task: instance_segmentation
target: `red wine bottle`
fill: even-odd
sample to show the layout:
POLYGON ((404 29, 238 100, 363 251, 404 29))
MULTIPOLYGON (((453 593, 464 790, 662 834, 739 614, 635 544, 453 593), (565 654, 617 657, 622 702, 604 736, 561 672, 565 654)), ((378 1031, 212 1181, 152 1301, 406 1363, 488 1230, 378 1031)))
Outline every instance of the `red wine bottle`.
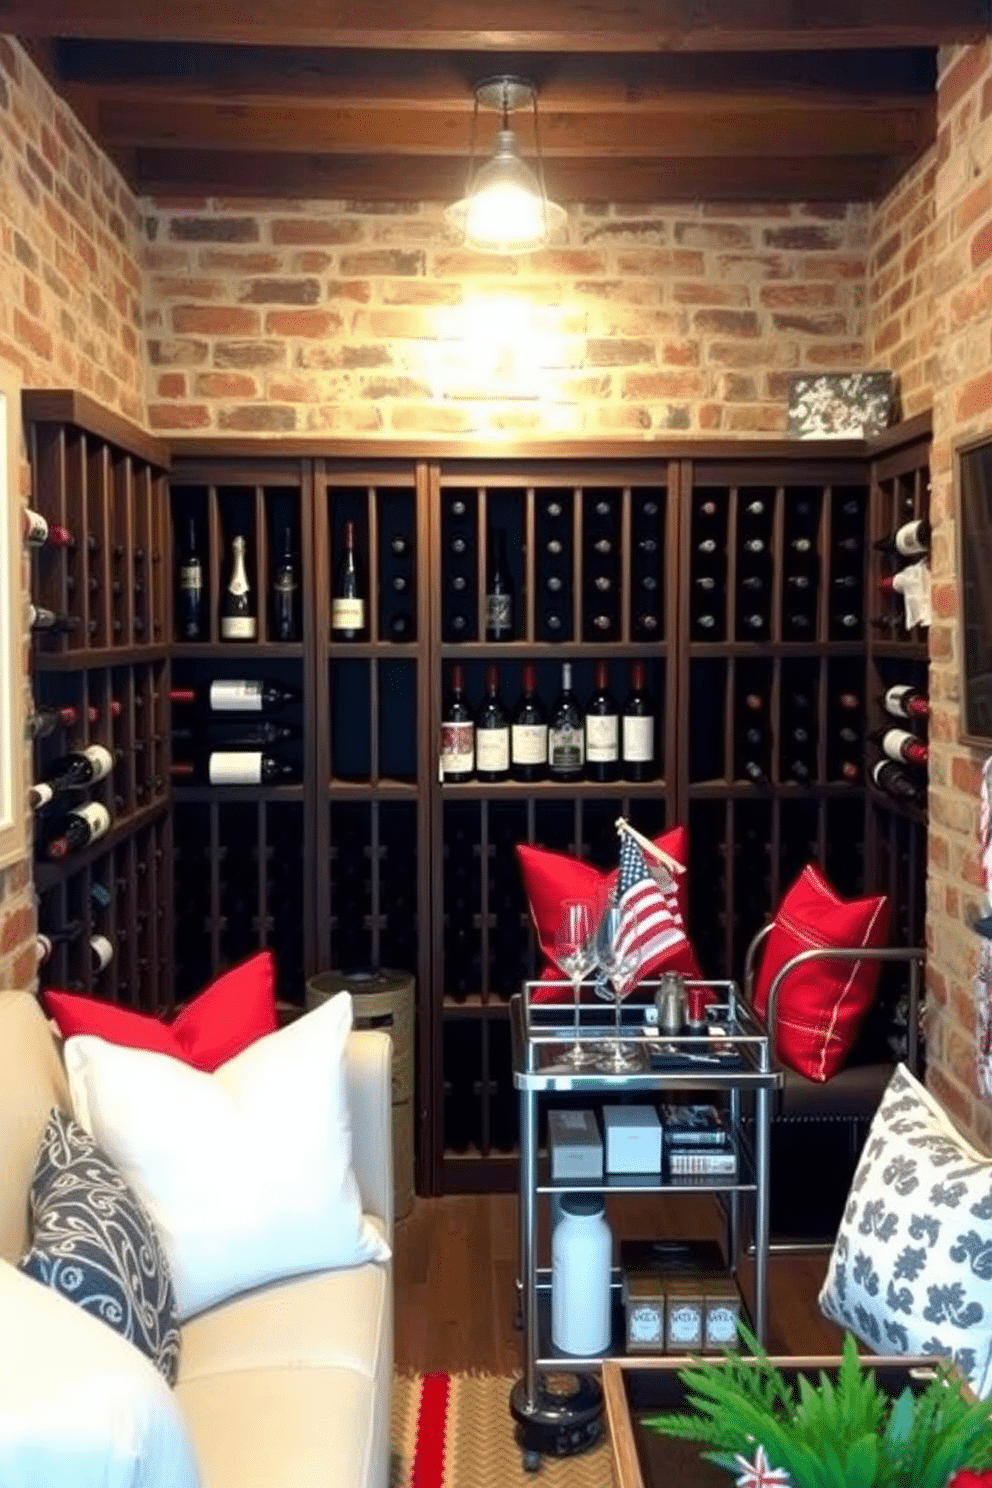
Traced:
POLYGON ((646 781, 654 778, 656 772, 655 749, 655 723, 653 706, 645 687, 645 667, 638 661, 631 664, 629 690, 621 709, 621 774, 623 779, 631 781, 646 781))
POLYGON ((927 718, 930 713, 929 699, 926 695, 908 684, 899 684, 887 689, 881 699, 881 706, 892 716, 906 718, 927 718))
POLYGON ((35 709, 29 719, 27 727, 29 736, 36 739, 46 737, 60 727, 66 728, 74 726, 80 719, 79 710, 70 704, 56 707, 40 707, 35 709))
POLYGON ((450 690, 443 705, 441 719, 440 766, 442 783, 459 783, 472 779, 475 766, 475 724, 471 709, 465 697, 463 667, 455 663, 450 673, 450 690))
POLYGON ((513 778, 520 781, 538 781, 546 778, 548 763, 548 737, 547 714, 536 691, 536 668, 531 664, 525 664, 522 673, 522 693, 513 712, 511 723, 511 773, 513 778))
POLYGON ((343 546, 336 573, 331 608, 331 626, 333 638, 340 641, 355 641, 361 639, 365 628, 365 603, 361 590, 356 553, 354 522, 346 520, 343 531, 343 546))
POLYGON ((874 542, 873 546, 876 551, 899 557, 909 557, 923 555, 929 551, 932 532, 930 522, 925 519, 918 519, 903 524, 892 533, 874 542))
POLYGON ((63 526, 50 524, 40 513, 30 509, 25 509, 23 515, 23 540, 29 547, 41 547, 47 544, 53 547, 74 548, 75 541, 70 531, 63 526))
POLYGON ((191 516, 188 522, 186 550, 180 562, 178 576, 177 617, 177 630, 180 641, 198 641, 203 637, 204 601, 203 570, 202 561, 198 553, 195 520, 191 516))
POLYGON ((114 758, 110 751, 100 744, 91 744, 78 751, 74 751, 53 761, 44 772, 43 781, 53 788, 56 792, 89 786, 105 778, 114 767, 114 758))
POLYGON ((604 661, 596 663, 594 690, 587 703, 585 711, 585 735, 586 775, 588 779, 599 782, 614 782, 620 777, 620 715, 619 704, 609 688, 608 667, 604 661))
POLYGON ((477 713, 475 731, 476 773, 479 780, 491 783, 501 782, 510 778, 510 721, 498 689, 498 670, 493 664, 486 669, 486 691, 477 713))
POLYGON ((585 742, 583 712, 572 689, 572 666, 568 662, 562 664, 562 687, 549 713, 548 751, 549 774, 552 780, 563 782, 575 782, 583 779, 585 742))
POLYGON ((282 642, 291 642, 297 640, 297 624, 296 607, 299 588, 294 560, 291 527, 287 524, 284 529, 282 561, 275 568, 272 585, 273 634, 276 640, 282 642))
POLYGON ((488 641, 509 641, 514 633, 514 618, 513 587, 506 554, 506 539, 504 529, 497 528, 490 546, 489 578, 485 598, 485 634, 488 641))
POLYGON ((110 827, 111 819, 107 809, 101 802, 91 801, 71 811, 54 826, 52 834, 43 844, 42 850, 45 856, 57 861, 73 852, 79 851, 106 834, 110 827))
POLYGON ((877 788, 884 791, 895 799, 910 805, 918 806, 925 805, 926 793, 924 787, 899 765, 889 758, 878 761, 871 769, 871 778, 877 788))
POLYGON ((254 680, 217 680, 203 687, 170 689, 170 701, 175 704, 194 704, 213 712, 232 712, 269 713, 298 702, 301 696, 299 690, 281 683, 258 679, 254 680))
POLYGON ((904 761, 925 767, 930 759, 927 745, 906 730, 895 728, 887 728, 872 733, 869 737, 880 745, 883 751, 890 759, 904 761))
POLYGON ((170 766, 170 774, 176 781, 206 784, 212 786, 235 785, 271 785, 294 782, 298 777, 298 769, 293 763, 279 759, 260 750, 209 750, 192 759, 174 760, 170 766))
POLYGON ((271 746, 297 739, 301 736, 301 728, 296 725, 280 724, 268 719, 256 722, 249 721, 241 722, 237 721, 210 723, 203 729, 188 727, 173 728, 171 737, 174 745, 187 743, 212 745, 224 750, 239 749, 257 749, 263 746, 271 746))

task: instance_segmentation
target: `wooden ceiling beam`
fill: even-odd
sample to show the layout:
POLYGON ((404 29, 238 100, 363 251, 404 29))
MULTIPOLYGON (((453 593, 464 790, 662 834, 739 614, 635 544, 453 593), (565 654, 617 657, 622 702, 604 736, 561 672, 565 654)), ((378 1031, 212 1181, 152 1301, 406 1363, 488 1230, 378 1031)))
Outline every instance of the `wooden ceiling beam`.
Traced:
POLYGON ((696 0, 551 0, 501 0, 491 7, 475 0, 367 0, 357 9, 349 0, 211 0, 203 5, 177 0, 0 0, 0 31, 24 37, 60 36, 245 44, 330 46, 366 49, 589 52, 750 51, 940 45, 981 40, 989 32, 989 0, 810 0, 710 0, 703 6, 696 0))
MULTIPOLYGON (((177 200, 217 196, 377 202, 451 202, 464 191, 464 171, 457 159, 415 156, 391 161, 378 156, 359 157, 265 152, 198 151, 187 149, 139 149, 134 152, 132 183, 140 193, 177 200)), ((911 159, 832 156, 816 162, 815 170, 806 157, 792 156, 764 158, 613 159, 606 170, 601 162, 557 160, 547 164, 548 195, 562 203, 607 201, 623 205, 684 201, 768 202, 778 201, 839 202, 872 200, 911 159)))
MULTIPOLYGON (((282 47, 177 46, 167 44, 64 41, 55 44, 60 81, 77 90, 90 89, 106 96, 160 92, 175 100, 206 98, 234 103, 289 99, 298 105, 355 102, 416 108, 473 108, 473 84, 496 67, 494 58, 450 52, 431 57, 401 52, 364 52, 282 47)), ((537 87, 541 109, 560 107, 573 109, 652 108, 689 93, 717 92, 729 96, 757 93, 806 101, 812 96, 862 102, 932 95, 937 80, 934 50, 911 48, 895 50, 752 54, 558 56, 509 54, 500 57, 498 71, 526 75, 537 87)))
MULTIPOLYGON (((720 157, 799 155, 808 157, 906 154, 922 149, 934 134, 934 100, 884 108, 794 106, 760 99, 730 100, 714 95, 679 100, 679 106, 650 112, 570 114, 542 111, 540 131, 543 158, 589 158, 607 160, 643 156, 646 140, 661 159, 711 154, 720 157)), ((137 96, 101 100, 96 113, 96 135, 107 146, 391 156, 448 155, 468 160, 471 129, 465 113, 444 108, 432 112, 368 107, 295 110, 289 103, 240 105, 153 100, 137 96)), ((478 123, 477 155, 486 156, 493 147, 499 116, 488 115, 478 123)), ((514 122, 524 156, 535 154, 532 120, 524 113, 514 122)))

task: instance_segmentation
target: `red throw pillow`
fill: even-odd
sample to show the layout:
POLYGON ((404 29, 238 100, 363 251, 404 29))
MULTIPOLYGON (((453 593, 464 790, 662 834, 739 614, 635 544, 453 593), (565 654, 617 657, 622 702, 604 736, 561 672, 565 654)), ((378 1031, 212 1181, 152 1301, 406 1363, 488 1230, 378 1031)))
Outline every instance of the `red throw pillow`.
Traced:
POLYGON ((263 951, 220 975, 196 997, 180 1009, 171 1022, 91 997, 44 989, 39 995, 47 1015, 56 1023, 63 1038, 87 1033, 116 1044, 171 1056, 209 1074, 264 1035, 276 1031, 275 972, 271 951, 263 951))
MULTIPOLYGON (((879 968, 878 961, 833 961, 825 959, 796 968, 782 985, 777 1002, 777 1053, 783 1062, 810 1080, 825 1082, 840 1069, 853 1044, 861 1021, 874 997, 879 968)), ((785 895, 768 936, 755 984, 754 1008, 763 1020, 772 980, 786 961, 805 949, 835 947, 881 947, 887 941, 888 903, 885 895, 850 901, 841 900, 814 865, 808 865, 785 895)))
MULTIPOLYGON (((516 851, 540 948, 550 964, 542 971, 541 980, 559 983, 562 974, 553 962, 554 937, 565 900, 585 898, 592 901, 595 915, 602 914, 619 875, 618 867, 605 872, 574 856, 526 844, 517 844, 516 851)), ((695 956, 684 930, 686 903, 686 874, 677 875, 671 909, 679 934, 657 957, 646 960, 639 969, 638 979, 653 975, 663 969, 679 971, 693 979, 700 976, 695 956)), ((655 844, 679 863, 685 864, 687 857, 687 835, 684 827, 677 826, 653 840, 655 844)), ((544 993, 536 993, 535 1000, 554 1000, 564 995, 560 987, 550 988, 544 993)))

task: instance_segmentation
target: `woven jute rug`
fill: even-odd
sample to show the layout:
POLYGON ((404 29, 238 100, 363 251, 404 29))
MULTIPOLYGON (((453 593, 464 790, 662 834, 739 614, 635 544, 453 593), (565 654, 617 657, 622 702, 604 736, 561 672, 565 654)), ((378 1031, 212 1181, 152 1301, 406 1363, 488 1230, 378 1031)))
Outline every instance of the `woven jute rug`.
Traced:
POLYGON ((434 1375, 393 1378, 391 1488, 534 1488, 535 1484, 550 1488, 612 1488, 613 1481, 610 1449, 605 1436, 592 1450, 564 1459, 544 1458, 538 1476, 525 1471, 509 1408, 512 1376, 434 1375))

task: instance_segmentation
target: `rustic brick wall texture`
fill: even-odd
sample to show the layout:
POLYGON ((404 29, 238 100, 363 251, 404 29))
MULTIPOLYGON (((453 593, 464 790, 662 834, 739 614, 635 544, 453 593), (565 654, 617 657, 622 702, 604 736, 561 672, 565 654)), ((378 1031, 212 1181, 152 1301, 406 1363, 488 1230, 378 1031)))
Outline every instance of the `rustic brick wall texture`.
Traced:
MULTIPOLYGON (((19 44, 0 36, 0 360, 15 367, 25 387, 76 387, 141 424, 145 422, 140 216, 134 199, 110 162, 96 148, 66 105, 57 99, 19 44)), ((0 871, 0 988, 28 988, 35 982, 35 900, 30 859, 0 871)), ((29 470, 23 465, 23 495, 28 493, 29 470)), ((24 567, 24 591, 26 600, 28 569, 24 567)))
POLYGON ((933 220, 924 232, 932 238, 932 378, 934 433, 932 476, 934 621, 930 635, 931 753, 928 912, 929 1083, 958 1121, 992 1151, 992 1103, 978 1094, 975 1065, 975 1014, 971 984, 979 942, 968 927, 983 893, 978 843, 980 766, 985 754, 960 745, 958 598, 953 450, 960 439, 992 431, 992 374, 988 371, 992 325, 992 48, 987 43, 941 56, 933 220))
POLYGON ((793 370, 859 367, 866 363, 865 308, 868 206, 653 207, 630 215, 614 209, 570 211, 566 242, 523 257, 475 255, 452 244, 438 206, 376 208, 348 203, 196 202, 147 206, 145 269, 149 425, 157 433, 300 434, 382 438, 617 437, 653 439, 668 433, 764 436, 782 433, 787 421, 786 375, 793 370))
POLYGON ((934 309, 933 263, 941 248, 942 226, 935 221, 935 187, 938 153, 935 146, 904 176, 886 198, 871 211, 867 269, 868 353, 871 366, 896 373, 900 416, 907 419, 932 407, 934 385, 938 376, 937 325, 934 309))

